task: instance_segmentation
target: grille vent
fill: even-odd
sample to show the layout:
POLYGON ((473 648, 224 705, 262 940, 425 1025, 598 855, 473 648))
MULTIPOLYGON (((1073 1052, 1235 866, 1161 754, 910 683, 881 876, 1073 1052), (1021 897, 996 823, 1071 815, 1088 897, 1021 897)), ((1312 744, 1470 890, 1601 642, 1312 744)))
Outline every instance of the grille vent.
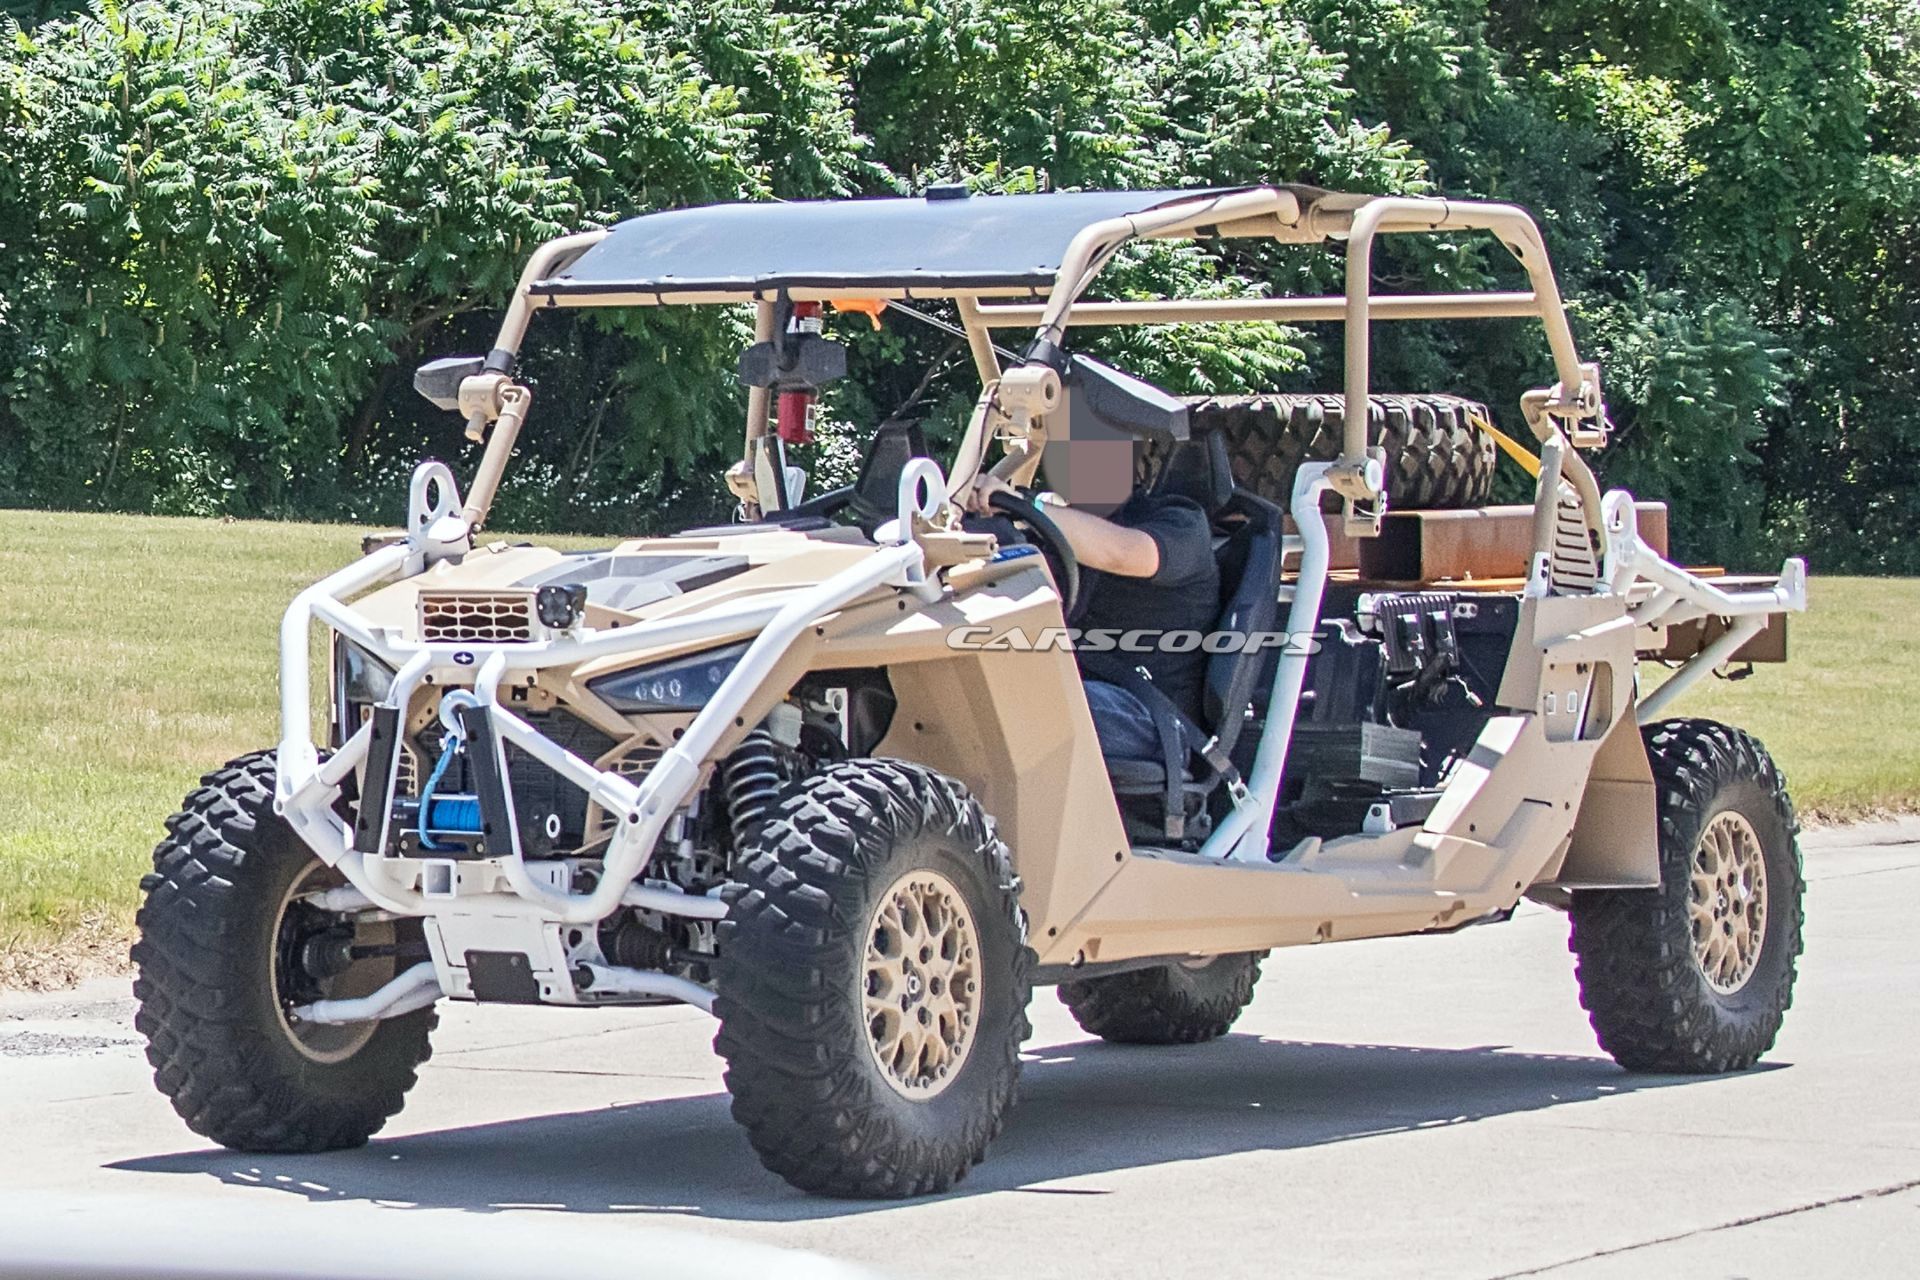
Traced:
POLYGON ((637 779, 650 771, 663 755, 663 748, 652 745, 641 745, 633 748, 613 761, 610 766, 612 771, 623 777, 637 779))
MULTIPOLYGON (((664 753, 664 746, 640 742, 612 760, 602 762, 601 767, 637 783, 660 759, 664 753)), ((605 811, 595 804, 591 808, 589 822, 590 839, 597 840, 612 835, 612 823, 605 811)))
POLYGON ((1599 565, 1582 512, 1580 500, 1570 485, 1563 484, 1558 492, 1551 555, 1551 579, 1554 595, 1590 594, 1598 589, 1599 565))
POLYGON ((534 640, 532 592, 462 592, 430 591, 419 595, 420 630, 425 642, 524 643, 534 640))

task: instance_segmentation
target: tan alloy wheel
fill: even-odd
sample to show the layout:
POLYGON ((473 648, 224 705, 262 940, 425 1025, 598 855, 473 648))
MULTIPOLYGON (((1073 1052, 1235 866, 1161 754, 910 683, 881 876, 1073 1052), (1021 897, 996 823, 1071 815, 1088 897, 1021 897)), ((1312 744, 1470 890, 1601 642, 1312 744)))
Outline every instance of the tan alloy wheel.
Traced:
POLYGON ((863 1003, 871 1052, 890 1084, 903 1096, 918 1101, 934 1097, 951 1084, 971 1050, 978 1028, 981 973, 977 929, 964 897, 947 877, 930 869, 907 872, 882 895, 869 921, 864 969, 863 1003))
MULTIPOLYGON (((373 1021, 335 1025, 305 1022, 290 1017, 289 1008, 307 1000, 356 998, 372 994, 397 974, 395 959, 381 956, 353 959, 342 972, 323 978, 302 980, 298 973, 300 944, 330 923, 329 915, 300 900, 346 882, 343 876, 316 861, 297 875, 288 887, 276 914, 270 974, 280 1024, 298 1053, 320 1064, 336 1064, 352 1057, 371 1039, 381 1023, 373 1021)), ((395 928, 389 921, 356 926, 352 945, 389 950, 395 942, 395 928)))
POLYGON ((1745 817, 1731 810, 1715 815, 1702 834, 1694 854, 1690 890, 1690 921, 1697 963, 1711 988, 1727 996, 1740 990, 1754 974, 1764 941, 1767 906, 1767 878, 1763 852, 1756 831, 1745 817))

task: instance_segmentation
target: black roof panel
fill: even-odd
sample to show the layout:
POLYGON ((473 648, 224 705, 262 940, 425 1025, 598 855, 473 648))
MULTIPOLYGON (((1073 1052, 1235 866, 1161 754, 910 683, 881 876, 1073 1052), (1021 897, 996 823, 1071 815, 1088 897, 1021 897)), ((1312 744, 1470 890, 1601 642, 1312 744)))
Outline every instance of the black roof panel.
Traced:
POLYGON ((534 295, 636 292, 742 292, 787 287, 829 288, 892 287, 939 289, 1050 287, 1073 236, 1087 226, 1109 218, 1142 212, 1177 200, 1223 193, 1215 190, 1096 192, 935 198, 869 198, 833 201, 723 204, 652 213, 624 221, 564 271, 533 286, 534 295))

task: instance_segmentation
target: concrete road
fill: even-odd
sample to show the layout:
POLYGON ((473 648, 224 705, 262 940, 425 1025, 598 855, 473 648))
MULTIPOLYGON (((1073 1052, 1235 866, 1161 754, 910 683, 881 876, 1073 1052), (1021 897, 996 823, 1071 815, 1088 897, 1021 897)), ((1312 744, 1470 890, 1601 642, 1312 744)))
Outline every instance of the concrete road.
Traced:
POLYGON ((243 1214, 305 1242, 360 1223, 532 1223, 552 1241, 558 1271, 570 1242, 673 1228, 806 1251, 904 1276, 1554 1275, 1558 1277, 1914 1275, 1920 1248, 1920 825, 1817 834, 1807 842, 1809 925, 1798 998, 1775 1053, 1756 1071, 1723 1078, 1629 1077, 1599 1054, 1576 999, 1563 917, 1541 909, 1461 934, 1276 953, 1250 1010, 1229 1039, 1187 1049, 1118 1049, 1085 1039, 1048 991, 1038 995, 1020 1105, 989 1159, 951 1196, 903 1205, 806 1199, 761 1169, 729 1119, 707 1018, 683 1009, 614 1014, 452 1006, 408 1109, 367 1150, 318 1157, 260 1158, 206 1149, 151 1089, 120 985, 0 1003, 0 1216, 18 1192, 172 1199, 208 1231, 243 1214))

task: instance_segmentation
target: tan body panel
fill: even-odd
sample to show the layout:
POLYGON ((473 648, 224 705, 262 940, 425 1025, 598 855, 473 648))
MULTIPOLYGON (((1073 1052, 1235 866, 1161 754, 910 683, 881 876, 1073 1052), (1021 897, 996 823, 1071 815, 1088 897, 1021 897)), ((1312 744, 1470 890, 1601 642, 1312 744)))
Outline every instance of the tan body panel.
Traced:
MULTIPOLYGON (((1036 635, 1063 625, 1057 592, 1041 560, 967 564, 953 573, 954 592, 933 604, 891 589, 821 620, 794 643, 732 727, 727 750, 811 671, 885 669, 899 704, 877 754, 920 762, 968 785, 993 817, 1019 869, 1032 946, 1046 965, 1228 952, 1450 927, 1509 908, 1530 888, 1547 897, 1572 884, 1648 884, 1656 856, 1650 778, 1632 714, 1634 632, 1619 598, 1576 596, 1524 600, 1495 716, 1449 779, 1443 799, 1422 828, 1304 843, 1279 863, 1223 863, 1167 850, 1129 849, 1072 655, 1063 648, 1022 651, 955 650, 947 638, 969 625, 1036 635)), ((637 612, 647 618, 819 580, 862 554, 862 545, 782 531, 708 539, 653 539, 621 544, 622 554, 740 553, 756 563, 744 573, 637 612)), ((368 598, 383 624, 410 626, 419 589, 498 587, 558 561, 554 551, 516 548, 481 552, 368 598)), ((541 675, 540 701, 555 695, 601 728, 659 742, 663 726, 623 717, 589 693, 587 678, 675 653, 666 650, 541 675)))
POLYGON ((1596 753, 1567 855, 1550 878, 1535 886, 1533 892, 1550 901, 1549 892, 1585 888, 1657 887, 1660 879, 1657 852, 1657 792, 1644 742, 1631 716, 1619 720, 1596 753))
POLYGON ((563 561, 565 554, 550 547, 511 545, 500 541, 474 549, 456 562, 449 560, 437 562, 418 575, 375 590, 353 602, 353 609, 375 626, 398 631, 410 639, 418 639, 418 601, 422 592, 466 590, 497 590, 563 561))
MULTIPOLYGON (((916 761, 965 783, 992 816, 1022 875, 1022 902, 1035 935, 1076 915, 1125 858, 1127 843, 1073 657, 1062 648, 1034 652, 954 650, 946 638, 962 627, 987 625, 999 633, 1016 627, 1031 635, 1064 625, 1057 592, 1039 560, 1028 559, 986 574, 975 589, 911 611, 897 611, 887 599, 846 611, 816 628, 809 651, 791 653, 762 695, 770 707, 807 670, 886 668, 898 703, 891 725, 874 754, 916 761)), ((741 719, 754 724, 754 706, 741 719)))
POLYGON ((1128 848, 1073 662, 1067 652, 953 652, 946 634, 969 623, 1021 628, 1030 636, 1061 623, 1057 596, 1042 569, 1026 566, 969 592, 901 616, 883 600, 822 623, 818 646, 790 655, 791 670, 768 684, 769 706, 807 669, 887 667, 900 705, 878 754, 918 761, 967 783, 995 818, 1022 878, 1030 941, 1046 965, 1236 951, 1451 927, 1513 906, 1530 887, 1588 868, 1604 832, 1611 876, 1621 883, 1642 883, 1656 865, 1651 795, 1613 793, 1609 785, 1647 767, 1632 714, 1633 632, 1618 598, 1561 597, 1524 601, 1501 700, 1518 713, 1495 717, 1451 778, 1442 803, 1422 828, 1309 843, 1278 864, 1221 863, 1175 852, 1128 848))
MULTIPOLYGON (((1030 937, 1043 963, 1069 964, 1165 955, 1210 954, 1452 927, 1514 906, 1530 886, 1560 871, 1574 838, 1595 756, 1620 725, 1645 763, 1632 715, 1633 632, 1618 598, 1564 597, 1524 601, 1501 700, 1517 713, 1494 717, 1448 781, 1444 798, 1422 828, 1304 843, 1278 864, 1224 864, 1166 851, 1131 851, 1091 903, 1067 920, 1054 913, 1032 921, 1030 937), (1599 687, 1621 691, 1621 696, 1594 696, 1599 687)), ((1603 803, 1595 817, 1605 823, 1623 877, 1654 865, 1656 842, 1652 814, 1603 803)), ((1014 847, 1021 875, 1046 876, 1034 864, 1038 849, 1014 847)))

